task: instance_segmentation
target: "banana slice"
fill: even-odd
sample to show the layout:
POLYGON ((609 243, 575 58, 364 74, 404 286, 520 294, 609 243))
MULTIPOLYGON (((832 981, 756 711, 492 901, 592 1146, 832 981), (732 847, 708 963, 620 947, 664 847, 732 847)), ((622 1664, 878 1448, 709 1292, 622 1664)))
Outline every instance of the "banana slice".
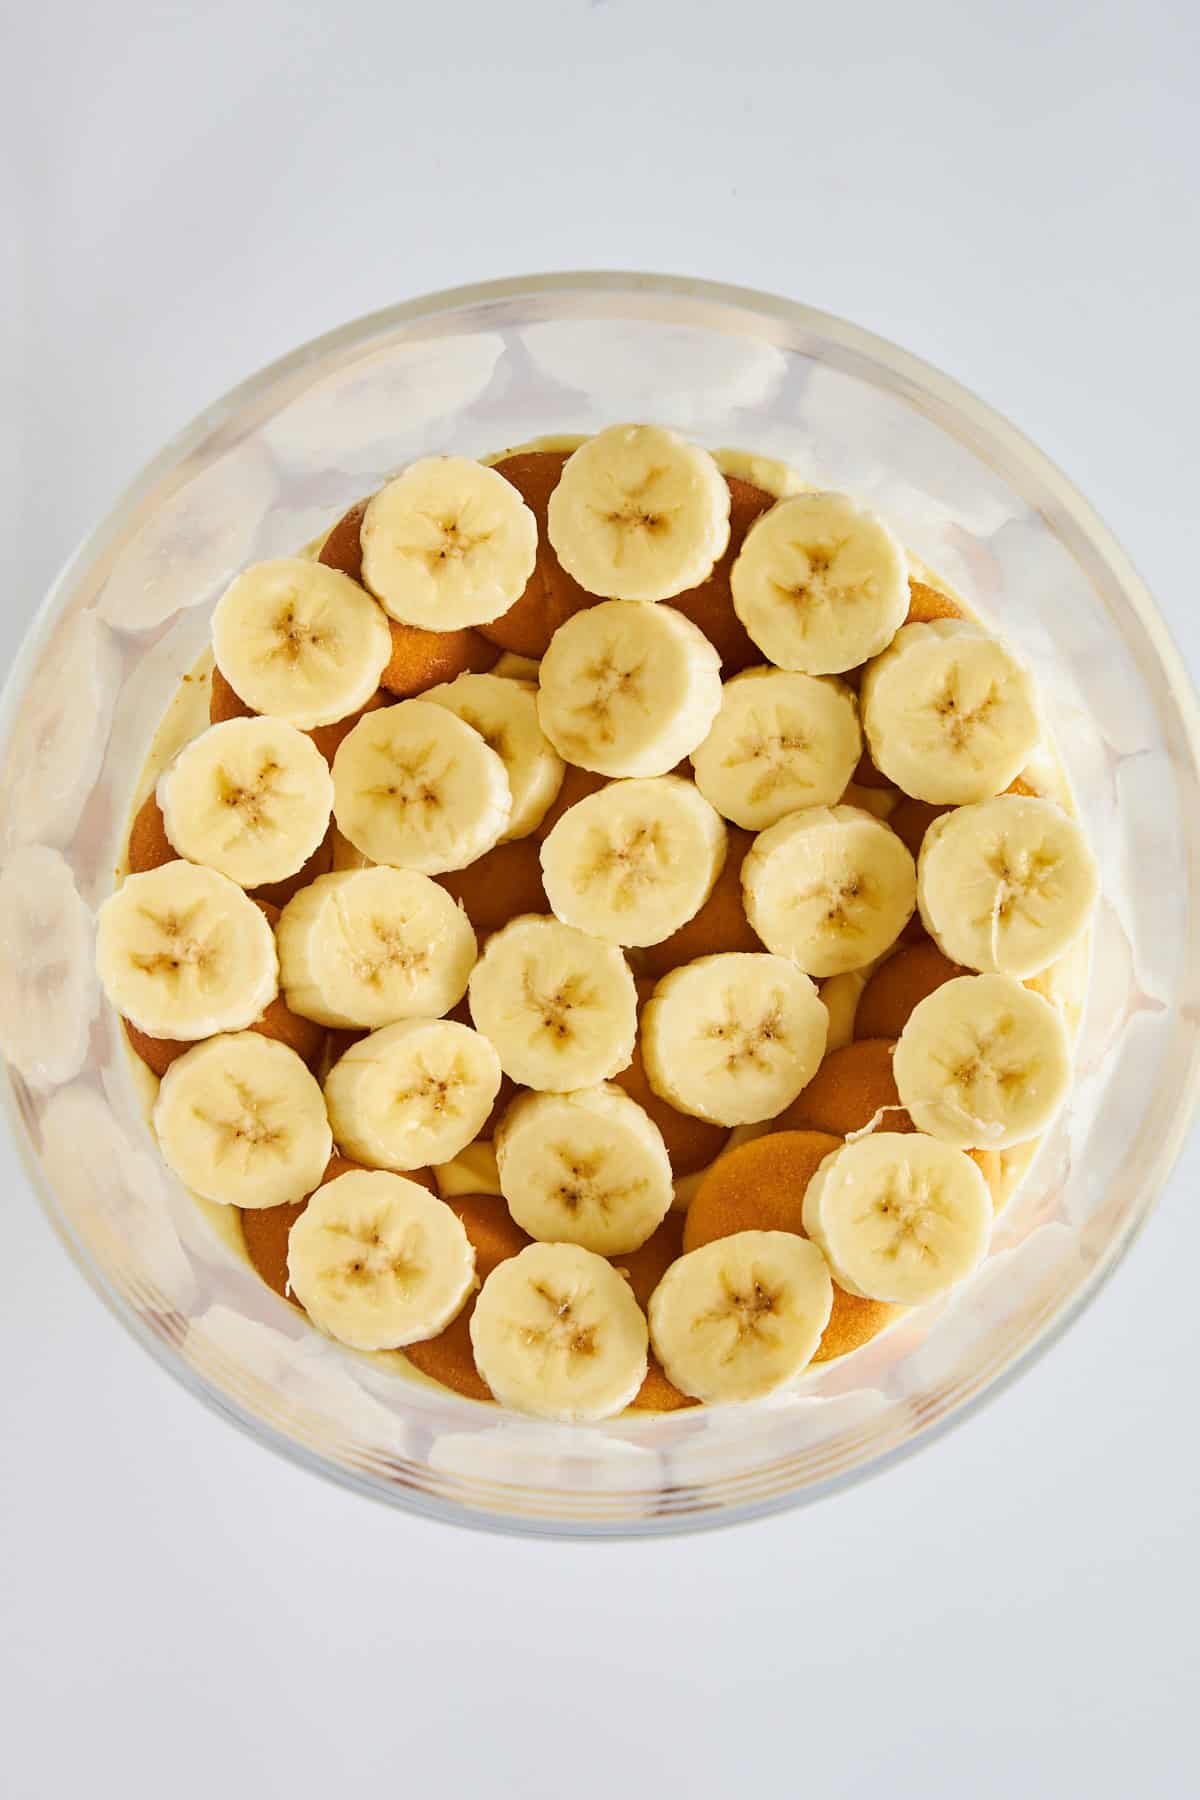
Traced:
POLYGON ((671 1207, 674 1194, 672 1171, 662 1134, 643 1108, 617 1087, 605 1084, 569 1093, 534 1093, 519 1096, 506 1110, 495 1135, 495 1150, 500 1186, 513 1218, 532 1238, 577 1244, 604 1256, 634 1251, 650 1237, 671 1207))
POLYGON ((432 874, 464 868, 494 846, 507 829, 511 813, 511 792, 503 761, 473 729, 447 709, 420 698, 366 714, 339 746, 333 763, 334 811, 338 828, 351 844, 374 862, 432 874))
POLYGON ((458 1315, 475 1287, 475 1254, 462 1224, 450 1208, 411 1179, 381 1171, 351 1171, 320 1187, 290 1230, 287 1269, 292 1291, 315 1323, 335 1339, 363 1351, 394 1349, 435 1336, 458 1315))
POLYGON ((893 1070, 900 1099, 919 1130, 962 1148, 1004 1149, 1040 1135, 1048 1125, 1068 1091, 1071 1071, 1070 1039, 1054 1005, 1006 975, 982 974, 948 980, 915 1006, 894 1051, 893 1070))
POLYGON ((1037 974, 1062 955, 1084 930, 1097 897, 1098 881, 1095 859, 1078 825, 1055 802, 1038 797, 1001 795, 993 799, 960 807, 934 820, 924 838, 918 864, 918 902, 925 927, 948 958, 969 967, 1024 979, 1037 974))
POLYGON ((629 601, 612 601, 583 610, 558 628, 542 660, 538 707, 542 729, 564 759, 592 772, 615 777, 647 777, 665 774, 700 745, 710 730, 721 703, 720 662, 718 653, 695 625, 671 607, 652 607, 629 601))
POLYGON ((263 912, 235 883, 216 871, 179 860, 128 878, 98 912, 96 961, 101 984, 114 1008, 150 1037, 192 1040, 244 1029, 254 1023, 276 995, 278 970, 273 932, 263 912))
POLYGON ((512 811, 501 841, 524 837, 536 829, 558 794, 566 771, 563 761, 544 734, 539 723, 536 684, 486 673, 466 673, 449 683, 427 689, 422 696, 426 702, 443 706, 477 732, 504 763, 512 796, 512 811))
POLYGON ((604 1258, 570 1243, 535 1243, 499 1264, 485 1280, 470 1318, 470 1335, 477 1368, 498 1402, 517 1411, 570 1423, 604 1419, 623 1411, 641 1388, 648 1366, 647 1322, 626 1281, 604 1258))
POLYGON ((692 783, 673 776, 617 781, 568 809, 544 840, 540 851, 545 891, 554 913, 566 923, 608 941, 634 947, 661 942, 694 916, 708 898, 724 864, 727 832, 719 815, 692 783))
POLYGON ((724 1237, 680 1256, 670 1267, 651 1296, 648 1309, 651 1344, 670 1381, 683 1392, 710 1404, 762 1398, 796 1377, 812 1361, 834 1304, 832 1281, 823 1256, 815 1244, 792 1232, 751 1230, 724 1237))
POLYGON ((891 946, 913 913, 916 897, 916 871, 911 853, 887 825, 862 809, 843 805, 805 809, 785 817, 757 837, 741 869, 746 918, 767 947, 815 977, 829 976, 867 965, 891 946))
POLYGON ((772 1118, 790 1104, 818 1070, 825 1048, 829 1017, 812 981, 787 960, 770 954, 730 952, 702 957, 671 972, 659 981, 641 1014, 641 1045, 647 1077, 653 1091, 681 1112, 729 1127, 772 1118))
POLYGON ((986 799, 1001 792, 1021 773, 1039 741, 1040 729, 1033 679, 1004 645, 968 620, 947 619, 904 626, 887 650, 864 673, 861 690, 862 722, 873 760, 880 771, 910 796, 930 803, 955 805, 986 799))
POLYGON ((520 1085, 556 1093, 592 1086, 619 1073, 631 1060, 637 1033, 637 995, 633 975, 620 949, 543 915, 522 915, 491 936, 471 976, 467 993, 474 1025, 494 1044, 505 1072, 520 1085))
POLYGON ((725 682, 719 713, 705 741, 691 754, 697 787, 722 815, 744 829, 760 831, 798 808, 834 804, 844 792, 862 755, 862 742, 854 694, 843 682, 792 672, 755 667, 725 682))
POLYGON ((328 829, 333 802, 333 784, 326 761, 309 737, 283 720, 264 716, 234 719, 210 727, 186 746, 158 781, 157 794, 168 839, 183 858, 217 869, 246 889, 281 880, 297 872, 314 853, 328 829))
POLYGON ((241 700, 256 713, 276 716, 303 730, 336 722, 360 710, 375 694, 391 654, 391 635, 386 616, 362 587, 342 573, 305 558, 284 558, 252 564, 227 587, 212 616, 213 653, 217 667, 241 700))
POLYGON ((619 425, 608 428, 581 445, 568 459, 548 502, 547 534, 560 563, 585 590, 603 597, 642 602, 668 599, 704 581, 727 546, 731 495, 714 457, 670 431, 650 425, 619 425))
POLYGON ((516 489, 490 468, 458 456, 436 456, 418 460, 380 490, 367 505, 360 530, 363 581, 391 616, 400 622, 435 631, 454 630, 495 620, 520 597, 536 565, 537 520, 516 489))
POLYGON ((441 1017, 462 999, 477 953, 476 936, 465 914, 438 883, 419 873, 384 866, 325 874, 300 891, 283 910, 276 927, 281 986, 292 1011, 329 1027, 371 1029, 404 1019, 441 1017))
POLYGON ((884 650, 904 622, 909 606, 908 570, 904 551, 881 522, 843 494, 815 492, 794 495, 778 502, 752 525, 730 575, 734 607, 752 640, 777 667, 818 675, 848 671, 884 650))
POLYGON ((929 1136, 883 1131, 843 1145, 823 1159, 805 1191, 802 1212, 803 1228, 823 1252, 840 1288, 860 1298, 905 1305, 922 1305, 970 1275, 987 1252, 994 1211, 987 1183, 977 1164, 963 1151, 929 1136))
POLYGON ((499 1091, 502 1070, 496 1052, 486 1038, 466 1025, 440 1019, 401 1021, 376 1031, 353 1045, 334 1065, 325 1080, 325 1099, 336 1142, 354 1161, 401 1172, 450 1161, 480 1133, 499 1091))
POLYGON ((205 1199, 250 1210, 295 1203, 319 1185, 334 1144, 320 1087, 299 1056, 283 1044, 252 1032, 215 1036, 176 1059, 163 1075, 152 1117, 163 1158, 183 1183, 205 1199))

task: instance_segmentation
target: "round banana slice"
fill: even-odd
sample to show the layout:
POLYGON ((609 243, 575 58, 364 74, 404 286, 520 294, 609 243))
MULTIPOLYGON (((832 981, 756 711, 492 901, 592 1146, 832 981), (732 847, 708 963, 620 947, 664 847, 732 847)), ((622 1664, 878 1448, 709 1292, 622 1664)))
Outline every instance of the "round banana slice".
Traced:
POLYGON ((608 1084, 568 1093, 535 1093, 519 1096, 506 1111, 494 1136, 500 1186, 513 1218, 532 1238, 575 1244, 599 1254, 616 1255, 636 1249, 650 1237, 670 1209, 674 1193, 672 1171, 662 1134, 643 1108, 620 1089, 608 1084))
POLYGON ((460 456, 436 456, 418 460, 380 490, 368 503, 360 528, 363 581, 392 617, 405 624, 442 632, 489 622, 504 613, 522 594, 536 563, 537 521, 515 488, 492 469, 460 456))
POLYGON ((1006 975, 982 974, 948 980, 916 1006, 902 1032, 894 1052, 893 1070, 901 1102, 919 1130, 962 1148, 1004 1149, 1038 1136, 1048 1125, 1068 1091, 1071 1071, 1070 1041, 1063 1020, 1050 1002, 1006 975))
POLYGON ((692 783, 674 776, 616 781, 567 810, 540 847, 545 892, 555 914, 566 923, 608 941, 632 947, 661 942, 694 916, 707 899, 721 871, 726 851, 726 829, 719 815, 692 783))
POLYGON ((904 626, 887 650, 865 670, 861 690, 862 722, 873 761, 880 771, 910 796, 930 803, 955 805, 987 799, 1008 787, 1022 771, 1039 741, 1040 729, 1033 679, 1002 643, 968 620, 947 619, 904 626))
POLYGON ((149 1037, 194 1040, 249 1028, 277 995, 278 971, 274 938, 266 916, 238 885, 216 871, 179 860, 128 878, 98 911, 96 965, 104 991, 115 1009, 149 1037))
POLYGON ((157 783, 157 795, 168 839, 183 858, 215 868, 246 889, 281 880, 297 872, 314 853, 328 829, 333 802, 333 784, 326 761, 309 737, 284 720, 264 716, 234 719, 210 727, 186 745, 157 783))
POLYGON ((805 1192, 802 1213, 803 1227, 823 1252, 840 1288, 863 1299, 920 1306, 970 1275, 984 1257, 990 1238, 993 1210, 988 1184, 976 1163, 960 1149, 918 1133, 879 1132, 841 1146, 822 1161, 805 1192))
POLYGON ((563 761, 544 734, 539 723, 536 684, 486 673, 465 673, 452 682, 427 689, 421 697, 428 703, 441 705, 474 729, 501 759, 507 773, 512 799, 511 815, 501 841, 522 838, 537 828, 558 794, 566 771, 563 761))
POLYGON ((818 1069, 825 1049, 829 1018, 812 981, 789 961, 767 953, 727 953, 706 956, 670 972, 659 981, 641 1013, 641 1045, 647 1077, 653 1091, 680 1111, 727 1127, 773 1118, 792 1102, 818 1069))
POLYGON ((500 1089, 501 1067, 495 1051, 486 1038, 463 1023, 440 1019, 402 1021, 382 1028, 359 1040, 335 1063, 325 1080, 325 1099, 335 1139, 345 1154, 367 1166, 403 1171, 449 1162, 480 1133, 500 1089))
POLYGON ((250 1210, 295 1203, 319 1185, 334 1145, 320 1087, 297 1053, 281 1043, 252 1032, 212 1037, 173 1061, 162 1079, 152 1117, 162 1156, 182 1182, 205 1199, 250 1210))
POLYGON ((746 918, 768 948, 817 978, 830 976, 871 963, 894 943, 914 911, 917 875, 911 853, 887 825, 862 809, 841 805, 806 809, 786 817, 757 836, 741 870, 746 918))
POLYGON ((730 493, 714 457, 665 429, 647 425, 615 425, 588 440, 569 457, 548 502, 547 533, 561 565, 586 591, 603 597, 642 602, 665 600, 699 584, 708 576, 729 542, 730 493))
POLYGON ((637 995, 633 975, 621 950, 545 915, 523 915, 493 934, 470 978, 468 993, 473 1023, 495 1046, 505 1073, 522 1086, 560 1093, 606 1081, 626 1067, 632 1058, 637 1029, 637 995))
POLYGON ((459 1313, 475 1287, 475 1254, 462 1224, 451 1209, 411 1179, 381 1171, 351 1171, 320 1187, 290 1230, 287 1269, 292 1291, 315 1323, 335 1339, 363 1352, 397 1348, 435 1336, 459 1313))
POLYGON ((374 862, 432 874, 464 868, 495 845, 507 829, 511 813, 511 792, 503 761, 473 729, 447 709, 420 698, 365 714, 339 747, 333 763, 334 811, 338 828, 351 844, 374 862))
POLYGON ((499 1264, 485 1280, 471 1315, 469 1330, 477 1368, 498 1402, 517 1411, 570 1423, 603 1419, 624 1411, 643 1385, 648 1367, 646 1320, 625 1279, 603 1258, 573 1244, 535 1243, 499 1264))
POLYGON ((648 1309, 651 1344, 670 1381, 683 1392, 710 1403, 745 1401, 763 1397, 795 1378, 813 1360, 834 1304, 832 1281, 823 1256, 815 1244, 792 1232, 751 1230, 733 1234, 686 1253, 672 1264, 651 1296, 648 1309))
POLYGON ((908 570, 903 549, 879 520, 842 494, 817 492, 792 495, 778 502, 752 525, 730 574, 734 608, 753 641, 777 667, 817 675, 844 672, 881 653, 905 621, 909 604, 908 570))
POLYGON ((466 915, 438 883, 416 872, 385 867, 371 867, 325 874, 301 890, 284 908, 276 926, 281 985, 292 1012, 330 1027, 372 1029, 404 1019, 441 1017, 462 999, 477 953, 476 936, 466 915))
POLYGON ((237 577, 219 600, 212 619, 213 654, 217 667, 241 700, 256 713, 280 717, 303 731, 336 722, 360 710, 374 696, 391 655, 391 636, 386 616, 363 588, 340 572, 304 558, 284 558, 254 564, 237 577))
POLYGON ((1040 797, 1004 795, 961 807, 934 820, 924 838, 918 864, 918 902, 925 927, 947 957, 969 967, 1024 979, 1037 974, 1062 955, 1084 930, 1096 900, 1098 880, 1094 857, 1079 826, 1056 803, 1040 797))
POLYGON ((697 787, 723 816, 746 830, 760 831, 798 808, 834 804, 844 792, 862 755, 862 742, 854 694, 842 681, 787 671, 755 667, 725 682, 719 713, 705 741, 691 754, 697 787))
POLYGON ((708 734, 721 703, 720 660, 717 652, 696 626, 671 607, 652 607, 629 601, 612 601, 583 610, 558 628, 541 663, 538 709, 542 730, 566 760, 592 772, 615 778, 663 775, 696 749, 708 734))

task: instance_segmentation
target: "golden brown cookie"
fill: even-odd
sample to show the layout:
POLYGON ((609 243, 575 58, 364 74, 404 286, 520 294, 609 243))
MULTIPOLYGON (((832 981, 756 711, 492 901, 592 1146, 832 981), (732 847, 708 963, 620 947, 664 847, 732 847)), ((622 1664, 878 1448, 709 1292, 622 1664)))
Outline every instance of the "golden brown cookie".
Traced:
MULTIPOLYGON (((468 1326, 475 1302, 473 1295, 450 1325, 433 1338, 406 1346, 404 1354, 421 1373, 470 1398, 494 1404, 493 1396, 476 1367, 468 1326)), ((476 1273, 480 1286, 500 1263, 517 1254, 532 1241, 513 1221, 503 1200, 497 1196, 469 1195, 446 1198, 445 1202, 461 1221, 476 1252, 476 1273)))
POLYGON ((754 836, 731 825, 728 829, 726 859, 721 872, 707 900, 694 916, 669 937, 642 951, 642 967, 657 980, 676 967, 700 957, 722 951, 761 952, 765 948, 747 920, 742 899, 741 868, 754 836))
POLYGON ((329 531, 317 559, 324 565, 338 570, 357 582, 362 581, 362 551, 360 534, 362 522, 369 500, 363 499, 351 507, 329 531))
POLYGON ((906 1111, 901 1109, 892 1067, 893 1039, 862 1039, 828 1054, 815 1076, 774 1124, 777 1130, 824 1132, 842 1138, 871 1124, 879 1116, 875 1129, 891 1132, 910 1132, 916 1129, 906 1111))
POLYGON ((961 608, 947 596, 924 583, 910 578, 910 604, 905 623, 930 622, 941 619, 960 618, 964 616, 961 608))
POLYGON ((153 789, 140 807, 132 822, 127 849, 127 861, 130 874, 146 872, 178 859, 178 854, 166 836, 164 819, 153 789))
POLYGON ((537 841, 529 837, 497 845, 465 869, 441 874, 435 878, 464 909, 477 935, 481 940, 521 914, 550 912, 544 889, 537 841))
POLYGON ((694 1195, 684 1220, 683 1247, 687 1252, 721 1238, 749 1230, 803 1232, 801 1216, 804 1195, 810 1180, 823 1159, 841 1146, 842 1138, 822 1130, 779 1130, 740 1144, 719 1157, 704 1177, 694 1195))
POLYGON ((754 644, 734 609, 730 584, 730 572, 752 523, 775 503, 774 496, 742 479, 726 476, 730 494, 730 535, 727 549, 704 582, 671 599, 668 603, 695 623, 721 655, 723 679, 728 680, 732 675, 766 660, 762 651, 754 644))
POLYGON ((916 1005, 947 981, 969 972, 945 957, 931 940, 897 951, 875 970, 862 991, 855 1016, 854 1036, 863 1039, 897 1039, 916 1005))
POLYGON ((481 634, 500 649, 540 660, 557 628, 578 611, 595 603, 597 597, 588 593, 562 568, 547 535, 547 506, 568 455, 566 451, 528 451, 515 453, 492 466, 518 491, 537 521, 538 541, 535 567, 520 598, 503 615, 479 628, 481 634))
POLYGON ((413 697, 436 685, 447 682, 466 672, 486 672, 494 666, 500 652, 471 628, 462 628, 441 632, 430 631, 389 619, 393 653, 381 676, 381 686, 396 698, 413 697))

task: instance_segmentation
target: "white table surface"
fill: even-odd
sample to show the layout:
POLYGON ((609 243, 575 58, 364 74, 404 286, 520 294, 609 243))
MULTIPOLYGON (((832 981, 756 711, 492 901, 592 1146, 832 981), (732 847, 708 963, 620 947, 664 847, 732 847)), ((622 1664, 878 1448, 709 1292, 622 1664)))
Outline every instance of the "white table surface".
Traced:
MULTIPOLYGON (((472 279, 549 267, 642 267, 742 281, 840 311, 938 363, 1008 413, 1075 478, 1133 553, 1195 670, 1200 664, 1196 607, 1198 26, 1185 0, 933 0, 815 7, 798 0, 440 0, 311 0, 44 0, 5 15, 4 214, 22 228, 4 250, 0 464, 5 500, 4 661, 58 563, 148 455, 215 394, 306 337, 396 298, 472 279)), ((374 1508, 271 1458, 177 1389, 115 1325, 66 1260, 5 1148, 0 1369, 0 1787, 20 1800, 90 1791, 127 1797, 391 1792, 542 1797, 789 1795, 1172 1797, 1194 1792, 1200 1487, 1195 1397, 1200 1351, 1200 1145, 1192 1142, 1148 1231, 1115 1279, 1049 1358, 970 1423, 887 1476, 801 1514, 673 1544, 539 1545, 457 1532, 374 1508)))

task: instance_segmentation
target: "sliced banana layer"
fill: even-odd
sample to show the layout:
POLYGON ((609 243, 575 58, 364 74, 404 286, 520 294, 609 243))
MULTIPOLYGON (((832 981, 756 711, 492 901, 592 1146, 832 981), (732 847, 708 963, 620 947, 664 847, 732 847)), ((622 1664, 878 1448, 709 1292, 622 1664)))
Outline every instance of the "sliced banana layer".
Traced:
POLYGON ((501 1064, 489 1040, 467 1026, 446 1019, 402 1021, 379 1029, 353 1045, 334 1065, 325 1080, 325 1099, 335 1139, 345 1154, 368 1166, 402 1172, 450 1161, 478 1135, 500 1090, 501 1064))
POLYGON ((1007 794, 983 802, 963 806, 934 820, 923 839, 918 866, 918 901, 924 926, 947 957, 968 967, 1024 979, 1039 973, 1063 954, 1085 928, 1098 894, 1096 862, 1079 825, 1051 800, 1007 794))
POLYGON ((291 1011, 330 1027, 371 1029, 405 1019, 441 1017, 462 999, 477 954, 476 936, 465 914, 438 883, 416 872, 386 867, 372 867, 326 874, 305 887, 285 906, 276 926, 281 985, 291 1011))
POLYGON ((366 714, 339 746, 333 763, 334 811, 338 828, 351 844, 374 862, 434 874, 464 868, 494 846, 509 827, 512 795, 503 761, 472 728, 445 708, 420 698, 366 714))
POLYGON ((605 1082, 630 1064, 637 1032, 637 995, 633 975, 620 949, 544 915, 521 915, 491 937, 469 980, 469 1005, 475 1025, 494 1044, 505 1072, 516 1083, 535 1089, 564 1092, 605 1082))
POLYGON ((916 1006, 902 1032, 894 1053, 893 1068, 900 1099, 919 1130, 962 1148, 1004 1149, 1043 1133, 1069 1090, 1072 1050, 1066 1028, 1054 1005, 1006 975, 982 974, 955 978, 943 984, 916 1006))
POLYGON ((163 1075, 153 1113, 153 1124, 164 1159, 182 1182, 205 1199, 248 1210, 296 1203, 318 1186, 332 1152, 333 1140, 320 1087, 299 1056, 283 1044, 253 1032, 214 1036, 176 1059, 163 1075))
POLYGON ((422 700, 447 708, 482 737, 504 763, 512 796, 512 810, 502 841, 524 837, 539 825, 557 795, 565 773, 563 761, 544 734, 539 723, 536 684, 487 673, 466 673, 449 683, 425 690, 422 700))
POLYGON ((680 1111, 719 1125, 734 1126, 772 1118, 790 1104, 818 1070, 825 1048, 829 1017, 812 981, 789 961, 775 955, 731 952, 702 957, 669 973, 657 984, 641 1015, 641 1045, 647 1077, 653 1091, 680 1111))
POLYGON ((617 778, 663 775, 699 746, 710 730, 721 703, 720 660, 717 652, 696 626, 671 607, 651 607, 629 601, 612 601, 581 611, 557 630, 542 661, 538 706, 542 729, 565 760, 593 772, 617 778))
POLYGON ((840 1287, 861 1298, 907 1305, 921 1305, 970 1275, 983 1258, 990 1238, 993 1210, 988 1184, 976 1163, 961 1150, 931 1137, 882 1131, 846 1144, 824 1159, 805 1190, 802 1215, 805 1230, 823 1252, 840 1287))
POLYGON ((730 489, 713 457, 670 431, 650 425, 618 425, 606 429, 580 446, 568 459, 548 503, 547 534, 560 563, 585 590, 598 596, 633 601, 660 601, 702 583, 729 542, 730 489))
POLYGON ((800 807, 832 805, 843 795, 863 751, 856 704, 852 691, 838 680, 757 667, 725 683, 719 713, 706 739, 691 756, 698 789, 725 818, 748 830, 760 831, 800 807))
POLYGON ((338 571, 304 558, 285 558, 253 564, 235 579, 217 604, 212 621, 213 652, 217 667, 244 703, 256 712, 284 719, 303 731, 338 721, 360 710, 374 696, 392 652, 388 620, 373 599, 356 583, 338 571))
POLYGON ((601 1085, 569 1093, 536 1093, 519 1096, 507 1110, 495 1135, 495 1149, 500 1186, 514 1220, 530 1235, 541 1240, 573 1243, 600 1254, 615 1255, 635 1250, 649 1238, 670 1209, 674 1194, 671 1166, 661 1133, 642 1107, 616 1086, 601 1085))
POLYGON ((504 613, 522 595, 537 558, 536 519, 515 488, 492 469, 460 456, 435 456, 414 462, 369 501, 360 527, 363 581, 392 617, 401 622, 434 631, 447 631, 489 622, 504 613))
POLYGON ((616 781, 569 808, 542 843, 541 860, 546 894, 556 915, 567 924, 614 943, 641 947, 662 941, 693 917, 709 896, 724 864, 727 834, 720 816, 692 783, 674 776, 616 781))
POLYGON ((734 607, 751 638, 777 667, 818 675, 848 671, 881 652, 903 623, 909 606, 908 571, 903 549, 879 520, 841 493, 800 493, 781 500, 752 525, 730 574, 734 607))
POLYGON ((282 719, 263 717, 233 719, 210 727, 186 745, 157 783, 157 797, 168 839, 182 857, 216 869, 247 889, 278 881, 296 873, 314 853, 328 829, 333 802, 333 785, 328 766, 312 739, 282 719))
POLYGON ((148 1036, 188 1041, 252 1026, 277 993, 278 971, 274 938, 265 914, 235 883, 216 871, 179 860, 128 878, 98 911, 96 965, 106 994, 114 1008, 148 1036))
POLYGON ((748 921, 770 950, 791 960, 814 977, 829 976, 867 965, 891 946, 913 913, 916 896, 916 871, 911 853, 888 826, 860 808, 841 806, 807 809, 789 815, 757 837, 742 867, 743 898, 748 921))
POLYGON ((815 1244, 791 1232, 745 1231, 716 1240, 683 1255, 671 1265, 650 1298, 648 1311, 652 1346, 669 1379, 683 1392, 710 1403, 745 1401, 766 1396, 800 1374, 813 1358, 832 1311, 833 1285, 824 1258, 815 1244))
POLYGON ((955 805, 989 798, 1009 786, 1025 766, 1039 741, 1040 729, 1033 679, 1006 647, 975 624, 960 618, 906 625, 883 654, 866 669, 861 686, 862 722, 876 767, 907 794, 930 803, 955 805))
POLYGON ((446 1204, 403 1175, 377 1171, 353 1171, 321 1186, 290 1230, 288 1254, 290 1288, 315 1323, 334 1338, 364 1352, 396 1348, 437 1335, 458 1315, 475 1286, 475 1253, 460 1221, 446 1204))
POLYGON ((569 1243, 536 1243, 500 1263, 485 1280, 468 1324, 477 1368, 498 1402, 519 1411, 568 1423, 598 1420, 622 1412, 642 1386, 648 1367, 646 1320, 627 1283, 604 1258, 569 1243))

